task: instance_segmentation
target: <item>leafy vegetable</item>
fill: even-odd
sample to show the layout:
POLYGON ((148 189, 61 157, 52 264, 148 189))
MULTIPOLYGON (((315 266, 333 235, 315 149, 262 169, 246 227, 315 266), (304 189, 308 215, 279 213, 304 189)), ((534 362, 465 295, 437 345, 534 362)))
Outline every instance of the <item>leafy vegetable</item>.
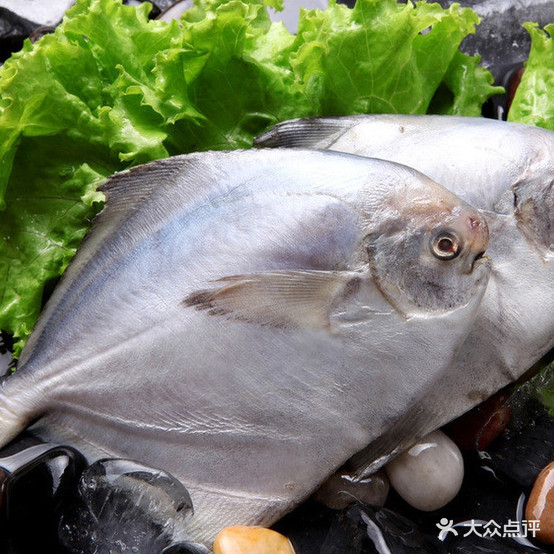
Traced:
POLYGON ((94 189, 103 178, 130 166, 174 154, 197 150, 250 147, 254 137, 276 122, 294 117, 379 112, 479 114, 482 103, 498 90, 491 86, 492 76, 457 48, 478 20, 474 12, 454 6, 445 11, 437 4, 397 4, 396 0, 359 0, 354 9, 332 3, 326 11, 302 11, 296 37, 279 24, 271 24, 263 0, 199 0, 180 22, 148 21, 148 6, 128 7, 115 0, 78 0, 58 29, 32 46, 29 42, 0 69, 0 207, 5 209, 0 222, 0 327, 15 335, 17 356, 39 313, 45 286, 64 271, 103 199, 94 189))
POLYGON ((532 369, 537 372, 533 377, 523 383, 519 388, 523 389, 525 393, 539 400, 549 411, 550 415, 554 417, 554 362, 551 354, 547 354, 544 359, 538 362, 532 369))
POLYGON ((508 116, 508 120, 541 126, 554 131, 554 40, 552 36, 554 32, 554 24, 547 25, 543 31, 532 23, 525 23, 525 27, 530 34, 532 43, 528 60, 525 65, 525 71, 512 103, 508 116))

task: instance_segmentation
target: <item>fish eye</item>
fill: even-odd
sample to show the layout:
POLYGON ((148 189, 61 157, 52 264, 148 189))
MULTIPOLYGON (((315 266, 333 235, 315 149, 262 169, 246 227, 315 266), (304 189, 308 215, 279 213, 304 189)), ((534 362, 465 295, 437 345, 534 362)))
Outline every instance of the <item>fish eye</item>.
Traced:
POLYGON ((430 241, 430 248, 433 255, 440 260, 451 260, 455 258, 460 254, 462 247, 460 239, 452 231, 441 231, 435 234, 434 234, 430 241))

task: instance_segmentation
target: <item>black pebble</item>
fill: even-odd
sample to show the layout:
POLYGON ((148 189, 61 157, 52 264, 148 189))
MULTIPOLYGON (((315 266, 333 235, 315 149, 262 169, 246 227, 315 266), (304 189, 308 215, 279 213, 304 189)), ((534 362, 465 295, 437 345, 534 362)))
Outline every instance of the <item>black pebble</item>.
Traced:
POLYGON ((554 419, 540 402, 526 393, 525 389, 519 389, 510 400, 513 414, 512 421, 502 434, 486 451, 490 458, 489 464, 495 471, 525 488, 531 488, 537 476, 544 467, 554 460, 554 419))
POLYGON ((209 550, 205 547, 196 543, 186 542, 180 542, 176 543, 173 543, 168 546, 164 548, 161 554, 209 554, 209 550))
POLYGON ((3 486, 1 514, 3 546, 5 551, 22 553, 41 552, 63 552, 59 545, 57 531, 63 508, 69 503, 81 472, 86 464, 84 457, 72 447, 54 447, 7 475, 3 486))
POLYGON ((95 554, 99 552, 135 552, 139 554, 157 554, 172 544, 174 528, 182 532, 184 521, 192 515, 192 502, 186 489, 179 481, 166 472, 148 467, 130 460, 118 459, 98 460, 84 471, 78 486, 77 499, 63 515, 59 528, 60 543, 74 554, 95 554))

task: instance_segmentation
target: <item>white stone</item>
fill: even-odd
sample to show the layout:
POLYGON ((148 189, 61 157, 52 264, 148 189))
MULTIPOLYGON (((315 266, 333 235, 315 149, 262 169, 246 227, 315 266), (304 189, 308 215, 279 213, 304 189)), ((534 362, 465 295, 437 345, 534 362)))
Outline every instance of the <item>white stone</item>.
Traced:
POLYGON ((435 431, 387 464, 386 469, 391 485, 404 500, 417 509, 424 511, 431 511, 441 508, 455 497, 461 486, 464 473, 463 459, 460 451, 453 441, 446 436, 442 431, 435 431))

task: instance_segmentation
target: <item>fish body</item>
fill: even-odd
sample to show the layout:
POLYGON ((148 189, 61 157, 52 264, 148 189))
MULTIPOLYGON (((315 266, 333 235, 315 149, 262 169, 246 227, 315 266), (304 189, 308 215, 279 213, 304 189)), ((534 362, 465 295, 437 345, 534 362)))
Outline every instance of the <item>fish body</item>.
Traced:
POLYGON ((45 309, 22 354, 17 373, 3 381, 0 396, 0 442, 5 442, 32 420, 40 418, 33 431, 41 437, 74 445, 91 457, 114 456, 132 458, 172 473, 187 486, 196 509, 188 537, 208 544, 222 527, 233 524, 269 524, 296 505, 346 460, 380 434, 412 402, 423 395, 434 376, 447 367, 470 330, 488 280, 489 263, 482 255, 488 240, 487 226, 472 208, 416 171, 393 163, 333 153, 278 150, 196 153, 163 160, 120 174, 103 185, 108 201, 45 309))
POLYGON ((554 133, 536 127, 481 118, 405 115, 369 115, 361 116, 290 121, 279 125, 256 140, 260 146, 288 146, 333 150, 395 161, 413 167, 432 178, 481 211, 489 226, 490 238, 487 254, 492 260, 491 277, 473 329, 449 370, 442 373, 426 398, 406 412, 387 433, 356 457, 351 466, 360 474, 372 471, 397 451, 409 446, 413 441, 473 407, 502 387, 518 378, 554 346, 554 139, 554 133))

